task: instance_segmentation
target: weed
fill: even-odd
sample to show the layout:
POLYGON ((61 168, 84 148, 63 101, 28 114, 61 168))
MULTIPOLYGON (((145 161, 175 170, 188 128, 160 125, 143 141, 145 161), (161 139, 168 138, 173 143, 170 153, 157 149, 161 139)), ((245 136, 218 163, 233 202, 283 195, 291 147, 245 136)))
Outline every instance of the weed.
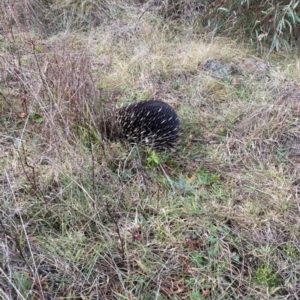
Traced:
POLYGON ((275 288, 279 286, 280 286, 280 279, 278 276, 270 266, 266 265, 262 265, 262 266, 258 268, 255 272, 255 279, 259 284, 268 286, 270 288, 275 288))
POLYGON ((149 167, 153 166, 158 165, 160 161, 159 162, 159 158, 157 154, 154 150, 152 150, 149 155, 146 159, 147 165, 149 167))

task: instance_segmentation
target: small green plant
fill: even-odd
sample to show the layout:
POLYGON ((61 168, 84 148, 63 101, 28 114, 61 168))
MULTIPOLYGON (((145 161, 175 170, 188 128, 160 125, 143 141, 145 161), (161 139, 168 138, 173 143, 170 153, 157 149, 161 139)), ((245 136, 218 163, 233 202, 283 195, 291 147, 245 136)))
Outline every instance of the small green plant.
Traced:
POLYGON ((275 272, 272 267, 266 264, 264 264, 255 271, 255 281, 259 284, 268 286, 270 288, 275 288, 279 286, 280 284, 280 279, 279 277, 275 272))
POLYGON ((158 165, 160 162, 160 160, 157 154, 154 150, 152 150, 146 160, 147 162, 147 166, 150 167, 158 165))
POLYGON ((284 251, 286 255, 294 259, 298 257, 299 255, 299 253, 295 248, 291 242, 287 242, 284 247, 284 251))
POLYGON ((214 258, 215 258, 219 248, 218 238, 214 236, 212 236, 212 235, 208 237, 208 241, 210 245, 210 249, 209 247, 208 253, 209 257, 213 259, 214 258))
POLYGON ((27 273, 15 272, 13 273, 16 284, 15 282, 15 284, 18 289, 19 293, 26 299, 30 291, 32 284, 32 282, 28 274, 27 273))
POLYGON ((204 185, 211 186, 214 184, 218 183, 220 178, 219 174, 215 173, 211 173, 208 171, 204 169, 200 169, 198 172, 197 177, 198 180, 197 180, 199 184, 204 185))
POLYGON ((200 291, 196 290, 194 291, 192 291, 190 295, 190 298, 188 299, 195 300, 201 299, 201 297, 200 299, 201 295, 200 291))
POLYGON ((203 254, 200 253, 195 251, 196 252, 193 252, 191 253, 193 265, 194 263, 196 267, 199 267, 203 266, 204 262, 203 254))
POLYGON ((31 112, 29 116, 29 120, 36 123, 40 123, 43 122, 44 118, 43 116, 38 113, 34 112, 31 112))

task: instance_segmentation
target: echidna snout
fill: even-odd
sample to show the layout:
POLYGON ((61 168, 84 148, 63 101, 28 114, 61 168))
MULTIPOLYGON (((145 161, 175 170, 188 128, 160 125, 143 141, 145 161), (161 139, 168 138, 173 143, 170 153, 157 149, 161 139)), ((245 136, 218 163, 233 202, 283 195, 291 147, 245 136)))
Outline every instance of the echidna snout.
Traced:
POLYGON ((160 100, 147 100, 145 101, 137 102, 121 108, 117 112, 117 121, 121 131, 121 136, 126 139, 131 143, 144 144, 148 145, 156 149, 165 149, 174 147, 177 142, 178 142, 180 134, 180 122, 176 112, 170 105, 160 100))

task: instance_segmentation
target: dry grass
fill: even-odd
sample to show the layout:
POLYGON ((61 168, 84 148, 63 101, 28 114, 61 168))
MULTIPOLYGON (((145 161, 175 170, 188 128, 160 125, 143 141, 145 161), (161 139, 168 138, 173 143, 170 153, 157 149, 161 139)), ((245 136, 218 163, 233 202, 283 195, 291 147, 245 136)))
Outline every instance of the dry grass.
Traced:
MULTIPOLYGON (((253 54, 249 49, 232 41, 220 38, 204 42, 193 36, 187 25, 177 31, 180 24, 165 20, 151 9, 139 19, 142 10, 141 4, 100 1, 103 5, 98 12, 106 21, 83 33, 64 31, 43 38, 34 31, 35 15, 29 15, 26 22, 14 10, 5 10, 7 19, 1 20, 0 83, 0 178, 2 193, 1 199, 0 296, 6 299, 299 299, 300 288, 299 281, 299 225, 300 201, 299 192, 300 132, 299 119, 300 113, 299 62, 287 54, 272 57, 267 77, 240 70, 242 63, 253 54), (102 139, 99 125, 108 111, 115 106, 151 97, 163 98, 176 109, 181 119, 183 136, 178 152, 156 154, 147 150, 132 148, 119 142, 107 142, 102 139), (204 67, 209 59, 218 67, 217 72, 204 67), (5 22, 13 15, 14 22, 5 22)), ((37 3, 24 1, 28 6, 37 3)))

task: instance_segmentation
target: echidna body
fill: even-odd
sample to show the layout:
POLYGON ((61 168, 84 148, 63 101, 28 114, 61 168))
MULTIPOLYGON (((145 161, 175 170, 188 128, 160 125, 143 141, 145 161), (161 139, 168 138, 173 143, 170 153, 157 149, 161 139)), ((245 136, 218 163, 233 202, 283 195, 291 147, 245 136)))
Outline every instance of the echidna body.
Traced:
POLYGON ((137 102, 121 108, 117 110, 117 122, 121 132, 121 136, 126 139, 131 143, 144 144, 148 145, 153 148, 159 150, 164 149, 173 148, 179 139, 180 133, 180 124, 179 119, 174 109, 166 103, 160 100, 147 100, 145 101, 137 102))

